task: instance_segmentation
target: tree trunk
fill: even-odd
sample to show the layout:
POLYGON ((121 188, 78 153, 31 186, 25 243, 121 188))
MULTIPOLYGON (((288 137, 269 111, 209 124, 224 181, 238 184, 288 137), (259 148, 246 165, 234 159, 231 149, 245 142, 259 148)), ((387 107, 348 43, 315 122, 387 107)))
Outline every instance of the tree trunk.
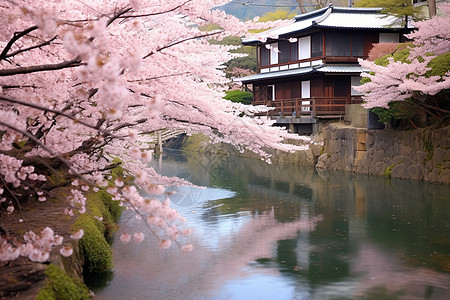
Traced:
POLYGON ((306 12, 306 10, 304 6, 302 5, 304 5, 303 0, 296 0, 297 4, 298 3, 302 14, 305 14, 306 12))
POLYGON ((436 17, 436 1, 434 0, 427 0, 428 5, 429 17, 430 18, 434 17, 435 15, 436 17))

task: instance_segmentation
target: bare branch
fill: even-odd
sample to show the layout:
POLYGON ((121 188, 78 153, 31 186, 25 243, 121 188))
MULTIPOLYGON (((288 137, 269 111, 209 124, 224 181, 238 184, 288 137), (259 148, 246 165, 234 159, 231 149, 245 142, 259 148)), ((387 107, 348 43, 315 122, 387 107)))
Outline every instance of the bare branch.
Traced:
POLYGON ((6 55, 5 58, 8 58, 14 56, 23 52, 24 52, 38 48, 40 48, 44 46, 48 45, 58 37, 56 35, 55 37, 40 44, 28 47, 23 49, 17 50, 11 53, 6 55))
POLYGON ((67 68, 77 67, 82 65, 81 60, 77 57, 69 61, 65 61, 60 63, 54 64, 39 65, 37 66, 22 67, 11 69, 0 70, 0 77, 3 76, 9 76, 21 74, 25 74, 39 72, 48 71, 59 70, 67 68))
POLYGON ((190 40, 216 35, 221 33, 225 31, 222 30, 218 30, 220 31, 212 32, 196 36, 194 36, 184 39, 171 43, 160 48, 156 50, 151 52, 143 57, 143 59, 145 59, 154 54, 163 50, 190 40))
POLYGON ((145 17, 159 15, 167 13, 172 12, 180 8, 186 4, 190 2, 192 2, 192 0, 188 0, 183 3, 171 9, 165 11, 153 13, 141 14, 125 16, 120 16, 119 18, 125 19, 130 18, 145 17))
POLYGON ((35 30, 39 28, 37 26, 33 26, 21 32, 16 32, 12 38, 5 47, 0 55, 0 60, 1 60, 5 59, 7 54, 15 42, 22 37, 35 30))

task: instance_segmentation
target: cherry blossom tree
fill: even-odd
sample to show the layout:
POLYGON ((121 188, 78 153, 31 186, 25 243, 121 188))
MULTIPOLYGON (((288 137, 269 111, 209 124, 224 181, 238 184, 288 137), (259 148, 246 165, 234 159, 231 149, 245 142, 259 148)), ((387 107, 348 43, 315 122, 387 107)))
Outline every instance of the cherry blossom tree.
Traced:
MULTIPOLYGON (((255 152, 268 159, 267 148, 293 151, 302 148, 282 142, 287 138, 297 138, 279 127, 271 127, 272 121, 250 116, 269 108, 248 106, 223 100, 222 85, 226 80, 221 70, 221 64, 233 57, 226 46, 208 43, 208 39, 220 39, 229 34, 240 36, 248 29, 272 27, 277 23, 241 23, 237 19, 211 7, 219 6, 229 1, 213 0, 97 0, 93 1, 71 0, 4 0, 0 5, 0 123, 0 213, 15 213, 24 200, 44 202, 59 184, 49 178, 56 177, 72 183, 65 213, 72 216, 86 211, 86 192, 104 190, 137 214, 160 240, 160 248, 166 248, 175 242, 182 250, 189 251, 193 247, 179 241, 179 237, 190 232, 183 228, 183 219, 170 205, 170 200, 160 201, 153 196, 165 195, 164 185, 187 184, 184 180, 160 176, 146 164, 152 159, 152 151, 145 150, 152 140, 151 132, 167 128, 181 130, 191 134, 200 132, 210 136, 213 142, 226 142, 255 152), (116 158, 120 158, 123 167, 134 179, 133 183, 118 177, 113 183, 108 182, 110 169, 114 167, 116 158), (209 23, 219 24, 220 30, 200 31, 198 27, 209 23)), ((46 261, 51 248, 62 244, 62 238, 50 228, 46 228, 39 234, 27 231, 22 242, 8 234, 7 224, 0 224, 2 231, 0 237, 0 261, 11 260, 21 255, 36 261, 46 261)), ((120 238, 123 242, 144 240, 143 233, 128 234, 124 232, 120 238)), ((61 247, 61 255, 72 254, 70 247, 61 247)), ((71 237, 78 240, 83 234, 82 229, 71 237)))
POLYGON ((372 72, 361 75, 370 79, 370 81, 354 89, 367 93, 364 97, 365 103, 362 105, 366 108, 383 108, 388 109, 392 103, 406 103, 417 112, 423 111, 438 119, 446 118, 450 113, 450 104, 448 100, 448 91, 450 87, 450 66, 448 65, 450 44, 450 30, 448 25, 450 20, 450 4, 444 4, 440 7, 443 12, 442 16, 436 16, 431 19, 415 23, 417 30, 407 36, 414 41, 408 50, 409 54, 407 59, 395 60, 393 56, 388 57, 387 65, 378 64, 368 60, 359 60, 360 64, 372 72))

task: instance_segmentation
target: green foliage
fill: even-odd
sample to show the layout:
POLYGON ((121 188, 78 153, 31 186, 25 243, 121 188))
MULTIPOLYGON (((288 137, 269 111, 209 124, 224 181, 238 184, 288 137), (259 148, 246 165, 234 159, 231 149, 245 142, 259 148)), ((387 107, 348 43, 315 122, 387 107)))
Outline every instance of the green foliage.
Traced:
POLYGON ((413 5, 411 0, 358 0, 353 6, 360 7, 379 7, 383 8, 382 12, 391 15, 395 16, 399 19, 399 23, 405 25, 406 16, 412 17, 414 21, 422 20, 424 17, 420 8, 413 5))
POLYGON ((223 64, 228 68, 226 69, 231 71, 235 68, 238 68, 251 70, 255 73, 257 69, 257 65, 255 55, 250 56, 242 57, 235 58, 223 64))
POLYGON ((378 115, 379 121, 383 123, 385 122, 389 122, 393 119, 411 119, 417 114, 414 103, 412 103, 412 100, 406 100, 404 101, 393 101, 388 104, 389 109, 378 107, 372 108, 371 111, 378 115))
POLYGON ((432 69, 425 73, 426 78, 427 77, 434 76, 442 76, 446 74, 450 69, 450 52, 447 52, 443 54, 438 56, 437 56, 431 60, 429 64, 427 66, 431 68, 432 69))
POLYGON ((294 18, 297 14, 297 13, 291 10, 292 11, 282 10, 277 10, 273 12, 268 12, 259 18, 258 22, 264 22, 280 20, 288 20, 294 18))
POLYGON ((223 29, 218 25, 213 23, 209 23, 211 24, 207 24, 199 27, 198 29, 202 31, 211 31, 223 29))
MULTIPOLYGON (((388 104, 389 108, 387 109, 378 107, 370 109, 379 116, 380 122, 389 122, 392 120, 398 120, 407 119, 412 120, 423 112, 423 104, 430 100, 434 103, 438 103, 441 108, 447 109, 450 104, 448 100, 448 97, 450 93, 448 90, 444 90, 432 96, 417 94, 410 99, 407 99, 403 101, 393 101, 388 104)), ((432 59, 428 65, 431 69, 424 74, 425 77, 436 76, 444 76, 450 69, 450 52, 447 52, 432 59)), ((410 43, 399 44, 399 45, 393 54, 389 54, 375 60, 374 63, 386 67, 389 63, 389 58, 405 63, 411 63, 409 57, 411 48, 415 46, 410 43)), ((362 84, 370 82, 370 78, 364 77, 361 81, 362 84)), ((408 76, 418 76, 415 74, 411 74, 408 76)), ((430 123, 431 119, 426 121, 430 123)), ((373 76, 374 72, 370 72, 373 76)))
POLYGON ((394 61, 398 61, 410 64, 411 62, 412 61, 408 60, 410 53, 410 49, 413 45, 409 43, 403 43, 398 45, 396 50, 393 54, 389 54, 375 60, 374 63, 378 65, 385 66, 387 66, 389 63, 388 57, 389 58, 393 57, 394 61))
POLYGON ((234 90, 230 91, 227 91, 225 96, 224 99, 231 100, 229 101, 240 103, 247 104, 247 105, 252 103, 253 97, 252 93, 243 91, 241 90, 234 90))
POLYGON ((46 276, 46 280, 44 288, 40 291, 35 300, 77 300, 90 299, 89 291, 87 287, 80 281, 70 276, 57 266, 50 264, 47 269, 44 273, 46 276))

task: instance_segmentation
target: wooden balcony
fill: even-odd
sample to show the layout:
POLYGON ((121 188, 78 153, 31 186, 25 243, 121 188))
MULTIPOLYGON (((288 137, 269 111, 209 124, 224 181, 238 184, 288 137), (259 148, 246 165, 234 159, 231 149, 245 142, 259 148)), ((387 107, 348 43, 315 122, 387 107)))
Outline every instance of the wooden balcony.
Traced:
MULTIPOLYGON (((270 111, 268 115, 272 117, 299 117, 306 116, 316 118, 336 117, 345 114, 345 104, 358 104, 363 102, 360 96, 352 96, 350 97, 321 97, 305 98, 283 99, 270 101, 266 101, 266 105, 270 107, 275 107, 275 109, 270 111)), ((253 103, 256 105, 265 103, 253 103)))

